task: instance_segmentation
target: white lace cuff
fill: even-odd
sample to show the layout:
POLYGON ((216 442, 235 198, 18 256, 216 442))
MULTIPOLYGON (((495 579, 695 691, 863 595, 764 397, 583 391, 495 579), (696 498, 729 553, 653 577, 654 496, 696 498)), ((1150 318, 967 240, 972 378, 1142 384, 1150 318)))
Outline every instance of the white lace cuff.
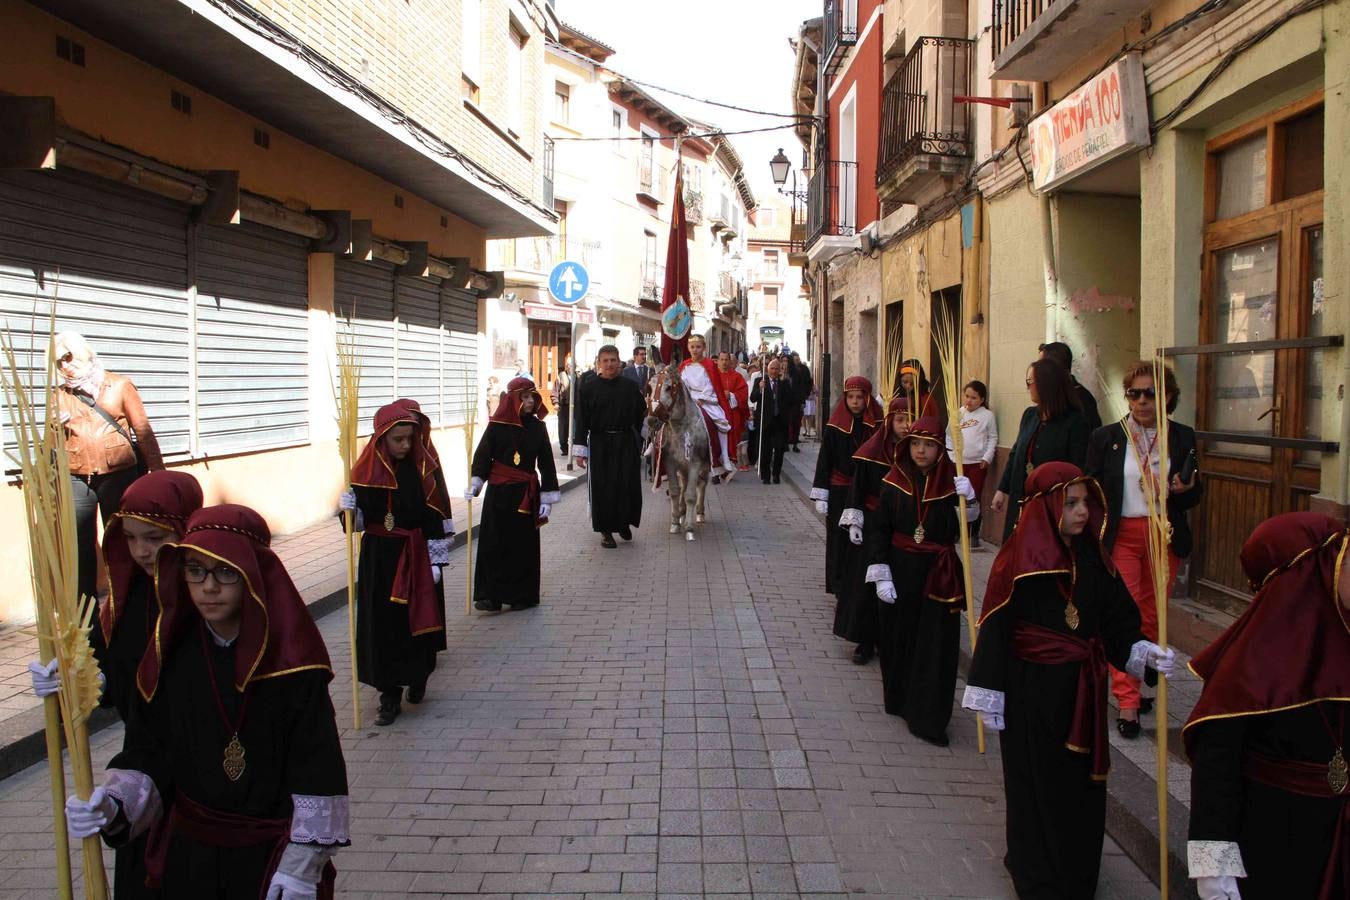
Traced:
POLYGON ((584 459, 589 457, 588 447, 585 445, 573 445, 572 450, 572 456, 575 458, 580 458, 584 459))
POLYGON ((1189 874, 1190 879, 1228 876, 1245 878, 1247 875, 1238 843, 1223 841, 1202 841, 1192 840, 1187 842, 1187 851, 1189 874))
POLYGON ((808 498, 814 501, 828 501, 829 497, 829 493, 828 489, 824 488, 813 487, 810 491, 808 498))
POLYGON ((290 840, 297 844, 346 845, 350 842, 350 804, 348 795, 324 796, 292 795, 293 811, 290 840))
POLYGON ((1143 680, 1145 676, 1145 670, 1149 651, 1155 646, 1152 642, 1145 640, 1135 642, 1132 646, 1130 655, 1125 667, 1125 672, 1137 679, 1143 680))
POLYGON ((966 685, 961 704, 963 708, 976 711, 1003 715, 1005 704, 1005 692, 970 685, 966 685))
POLYGON ((480 492, 485 483, 482 477, 474 476, 471 478, 470 487, 471 491, 476 495, 480 492))
POLYGON ((441 566, 448 565, 450 561, 450 538, 436 538, 427 541, 427 547, 431 565, 437 565, 441 566))
POLYGON ((146 774, 137 770, 112 768, 106 771, 103 786, 106 794, 119 802, 130 826, 130 838, 136 838, 161 818, 163 810, 161 797, 151 778, 146 774))
POLYGON ((860 527, 864 525, 864 514, 862 510, 854 508, 846 508, 842 513, 838 523, 840 527, 847 527, 856 525, 860 527))
POLYGON ((442 520, 442 528, 444 533, 448 536, 452 536, 455 532, 454 522, 452 518, 447 518, 442 520))
POLYGON ((540 502, 544 504, 553 505, 559 503, 561 499, 561 491, 548 491, 540 493, 540 502))
POLYGON ((325 865, 336 854, 336 847, 313 844, 305 844, 289 843, 284 850, 276 866, 278 871, 310 884, 318 884, 321 880, 325 865))
POLYGON ((885 564, 874 564, 868 566, 865 576, 865 583, 893 582, 889 565, 885 564))

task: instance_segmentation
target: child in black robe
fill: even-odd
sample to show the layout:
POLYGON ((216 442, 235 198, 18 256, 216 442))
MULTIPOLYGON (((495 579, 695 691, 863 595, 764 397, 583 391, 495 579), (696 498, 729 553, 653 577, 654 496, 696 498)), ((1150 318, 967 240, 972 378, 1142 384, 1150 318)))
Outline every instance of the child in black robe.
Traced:
POLYGON ((538 605, 540 596, 540 528, 547 523, 551 506, 561 499, 547 428, 541 420, 545 413, 541 397, 530 379, 521 377, 513 379, 484 433, 472 460, 472 482, 464 498, 477 497, 485 483, 488 488, 477 533, 478 552, 474 575, 474 607, 483 611, 498 611, 506 604, 517 610, 538 605))
POLYGON ((1350 899, 1350 780, 1346 756, 1350 714, 1350 582, 1345 578, 1344 558, 1350 544, 1344 524, 1317 513, 1288 513, 1266 520, 1252 534, 1241 551, 1241 563, 1256 594, 1245 613, 1190 665, 1205 682, 1203 692, 1183 731, 1183 743, 1192 763, 1188 864, 1202 900, 1262 900, 1269 898, 1350 899))
POLYGON ((356 527, 364 530, 358 567, 357 670, 360 681, 380 691, 380 703, 375 723, 381 727, 392 723, 400 713, 405 685, 409 703, 421 703, 438 653, 446 648, 444 602, 440 568, 449 562, 449 543, 455 532, 443 474, 428 432, 429 421, 411 400, 400 400, 376 411, 373 434, 351 472, 352 490, 343 496, 342 507, 357 510, 356 527))
POLYGON ((210 897, 225 900, 256 900, 260 897, 332 898, 334 852, 349 843, 347 778, 328 686, 333 674, 320 634, 282 563, 269 548, 270 534, 260 515, 243 506, 225 505, 201 510, 190 518, 181 542, 166 546, 158 556, 156 584, 161 613, 137 676, 139 699, 131 706, 124 749, 111 760, 103 783, 86 801, 68 797, 66 809, 69 833, 78 839, 100 832, 116 847, 148 832, 147 882, 168 897, 210 897))
POLYGON ((976 646, 962 705, 979 713, 987 729, 999 732, 1007 807, 1005 863, 1020 898, 1092 898, 1096 891, 1105 827, 1105 784, 1109 763, 1106 723, 1108 662, 1143 679, 1146 665, 1170 674, 1175 656, 1143 638, 1137 606, 1101 546, 1106 507, 1099 486, 1070 463, 1044 463, 1025 478, 1025 503, 1015 531, 999 552, 988 583, 976 646))
POLYGON ((946 730, 953 706, 959 648, 959 616, 965 600, 961 564, 955 545, 963 524, 959 522, 958 493, 974 498, 968 479, 954 475, 954 467, 945 452, 943 425, 932 417, 917 420, 898 446, 896 462, 883 482, 874 529, 866 535, 869 565, 865 581, 875 584, 879 601, 879 645, 886 712, 905 718, 912 734, 938 746, 948 746, 946 730))

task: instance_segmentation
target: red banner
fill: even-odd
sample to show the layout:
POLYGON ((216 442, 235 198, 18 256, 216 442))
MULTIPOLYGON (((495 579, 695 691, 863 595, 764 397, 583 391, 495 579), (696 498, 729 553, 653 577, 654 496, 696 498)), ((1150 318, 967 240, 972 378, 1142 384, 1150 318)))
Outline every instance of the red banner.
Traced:
MULTIPOLYGON (((666 261, 665 279, 662 297, 662 313, 678 302, 688 305, 690 292, 688 242, 685 207, 683 197, 682 164, 677 140, 676 147, 677 165, 666 261)), ((681 360, 688 357, 687 335, 678 341, 663 333, 661 347, 662 360, 669 365, 674 355, 677 351, 681 360)))

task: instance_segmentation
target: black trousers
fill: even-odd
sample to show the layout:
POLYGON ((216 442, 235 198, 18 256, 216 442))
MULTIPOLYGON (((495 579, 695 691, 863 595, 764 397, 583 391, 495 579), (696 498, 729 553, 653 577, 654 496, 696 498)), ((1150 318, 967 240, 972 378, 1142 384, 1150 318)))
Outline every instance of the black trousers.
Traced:
POLYGON ((568 454, 570 450, 570 429, 571 425, 570 408, 570 404, 559 404, 557 408, 558 422, 558 434, 560 450, 563 454, 568 454))
POLYGON ((785 417, 780 416, 769 419, 764 426, 763 445, 758 462, 761 479, 781 476, 788 435, 787 422, 785 417))
POLYGON ((78 554, 78 589, 84 596, 96 596, 97 570, 96 553, 97 533, 95 514, 96 508, 105 526, 110 519, 119 509, 124 491, 138 476, 137 469, 133 466, 114 472, 86 477, 71 475, 72 490, 77 532, 78 554))

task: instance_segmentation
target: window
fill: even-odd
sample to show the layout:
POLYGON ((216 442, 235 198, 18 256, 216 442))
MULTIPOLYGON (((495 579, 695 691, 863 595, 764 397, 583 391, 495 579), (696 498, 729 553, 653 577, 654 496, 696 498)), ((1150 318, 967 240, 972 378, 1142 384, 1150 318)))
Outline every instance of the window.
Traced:
POLYGON ((508 41, 507 78, 507 121, 508 129, 517 139, 523 132, 523 116, 524 100, 523 96, 524 72, 526 57, 524 50, 528 37, 512 22, 509 28, 508 41))
POLYGON ((613 108, 611 112, 611 123, 612 137, 614 141, 614 149, 619 152, 622 148, 622 144, 621 140, 624 132, 624 127, 625 115, 623 110, 618 108, 613 108))
POLYGON ((775 249, 767 249, 763 250, 764 270, 765 277, 777 277, 781 275, 779 250, 775 249))
POLYGON ((481 80, 481 27, 482 23, 481 8, 482 0, 463 0, 462 4, 461 39, 462 43, 461 66, 465 99, 478 103, 481 80))
POLYGON ((655 136, 648 133, 644 130, 642 134, 641 149, 639 161, 639 171, 640 191, 650 194, 653 189, 655 174, 655 164, 654 153, 656 140, 655 136))
POLYGON ((564 201, 555 201, 554 206, 555 212, 558 216, 558 248, 557 261, 569 258, 568 235, 568 203, 564 201))
POLYGON ((560 81, 555 83, 553 122, 566 125, 570 123, 570 86, 560 81))
POLYGON ((759 227, 770 228, 774 226, 775 220, 775 210, 770 207, 759 207, 756 212, 756 223, 759 227))
POLYGON ((778 307, 779 289, 775 287, 766 287, 763 291, 764 298, 763 311, 766 313, 778 313, 778 307))

